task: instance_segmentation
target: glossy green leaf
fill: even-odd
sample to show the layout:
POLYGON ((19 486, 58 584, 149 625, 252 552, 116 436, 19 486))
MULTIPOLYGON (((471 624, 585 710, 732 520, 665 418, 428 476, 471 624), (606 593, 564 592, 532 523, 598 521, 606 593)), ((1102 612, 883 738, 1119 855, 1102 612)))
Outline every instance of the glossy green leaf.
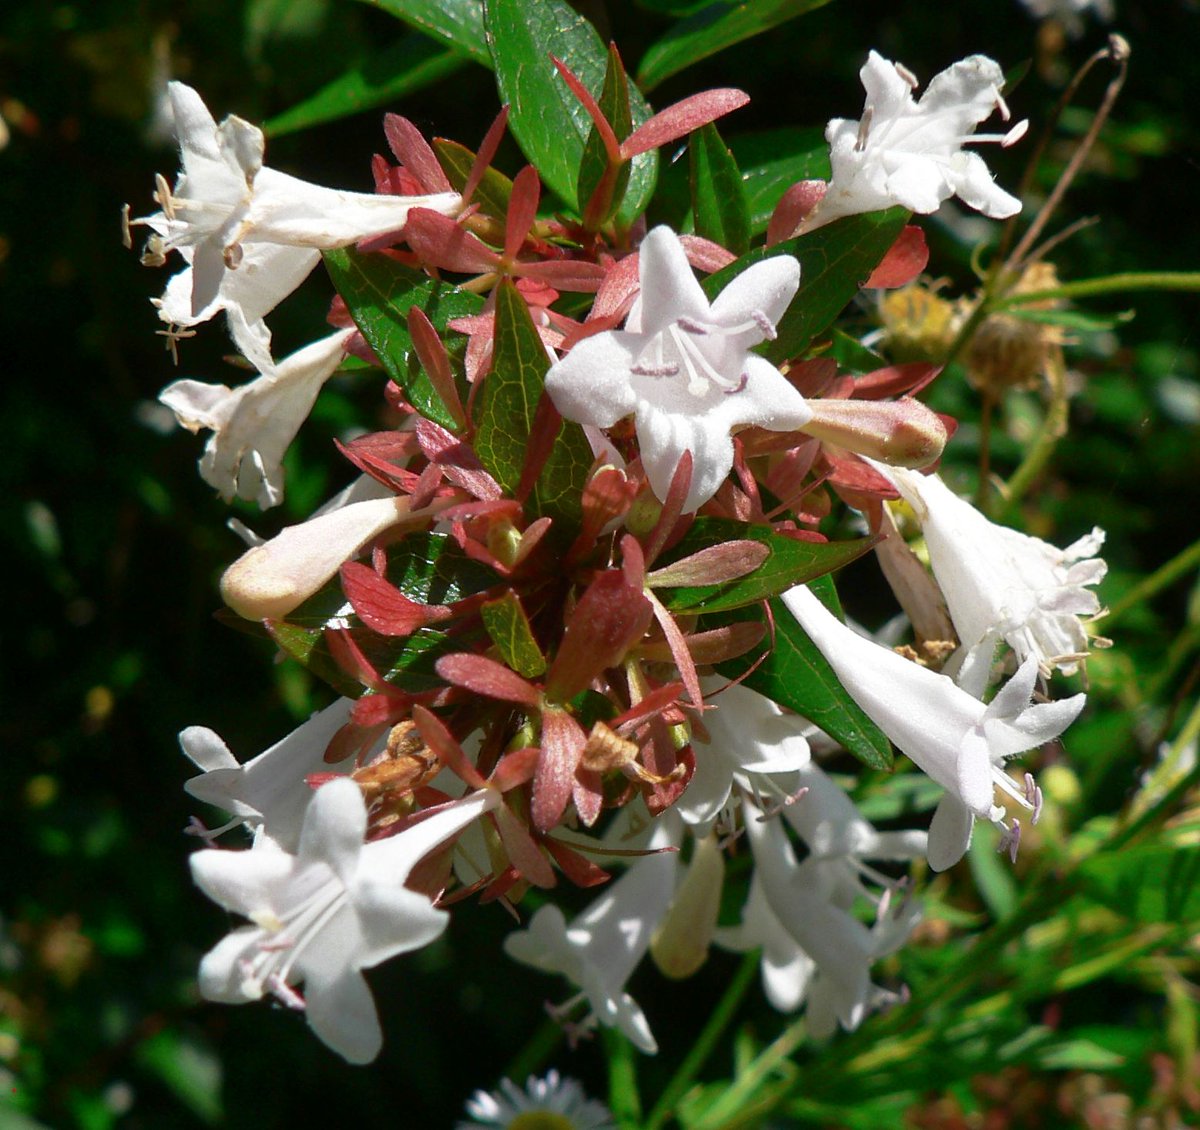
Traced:
MULTIPOLYGON (((523 298, 507 279, 496 289, 494 363, 480 391, 475 449, 485 467, 509 494, 516 492, 522 476, 535 415, 544 387, 544 376, 551 363, 523 298)), ((527 500, 526 511, 532 517, 549 516, 570 528, 578 523, 581 511, 581 493, 594 456, 579 424, 561 422, 553 448, 527 500)))
POLYGON ((1085 893, 1097 901, 1135 922, 1170 922, 1194 928, 1200 924, 1200 849, 1193 847, 1177 848, 1155 843, 1096 855, 1084 861, 1078 872, 1085 893))
POLYGON ((491 67, 491 56, 486 41, 482 0, 363 0, 371 5, 391 14, 444 45, 458 49, 485 66, 491 67))
MULTIPOLYGON (((748 671, 765 651, 767 656, 745 679, 746 685, 811 720, 866 765, 873 768, 891 769, 893 758, 890 741, 853 701, 827 662, 779 598, 772 598, 770 604, 775 626, 774 649, 770 648, 768 639, 748 654, 719 664, 718 670, 728 677, 737 677, 748 671)), ((809 582, 812 591, 840 616, 841 612, 833 582, 828 576, 809 582)), ((722 615, 721 622, 745 618, 746 612, 722 615)))
POLYGON ((375 53, 360 62, 302 102, 265 123, 263 129, 268 136, 276 137, 393 102, 458 70, 470 60, 462 53, 433 43, 424 36, 412 35, 375 53))
POLYGON ((828 179, 831 173, 828 148, 820 128, 784 128, 741 135, 730 140, 730 148, 742 172, 742 185, 750 216, 751 229, 754 234, 763 234, 783 192, 798 181, 809 179, 828 179))
POLYGON ((750 215, 738 166, 714 124, 709 123, 692 133, 689 148, 689 178, 695 234, 713 241, 737 255, 745 254, 749 247, 751 234, 750 215))
POLYGON ((534 636, 526 614, 516 593, 509 591, 496 600, 485 603, 480 610, 485 629, 506 664, 525 678, 537 678, 547 670, 547 661, 534 636))
POLYGON ((733 0, 720 0, 695 13, 673 28, 645 52, 636 78, 640 87, 648 91, 672 75, 701 60, 737 43, 766 31, 825 4, 829 0, 756 0, 750 3, 733 0))
POLYGON ((420 307, 439 331, 444 331, 448 320, 480 311, 484 301, 478 296, 413 270, 386 256, 360 253, 352 248, 324 251, 325 263, 334 284, 366 340, 382 362, 389 376, 402 388, 411 404, 423 415, 453 432, 459 430, 456 422, 418 362, 407 328, 407 311, 414 306, 420 307))
POLYGON ((779 254, 795 255, 801 263, 800 288, 778 326, 776 339, 768 343, 763 351, 770 360, 777 362, 802 355, 816 337, 827 329, 842 310, 857 293, 903 229, 909 215, 906 209, 895 208, 880 212, 848 217, 769 248, 758 248, 702 281, 703 288, 712 299, 735 277, 752 264, 779 254))
MULTIPOLYGON (((472 196, 472 202, 478 202, 485 212, 498 219, 506 217, 512 189, 512 180, 490 165, 484 172, 472 196)), ((447 177, 455 189, 461 192, 469 178, 476 156, 470 149, 456 142, 436 137, 432 143, 432 147, 447 177)))
MULTIPOLYGON (((577 193, 581 209, 586 209, 594 194, 604 181, 608 180, 607 191, 608 206, 601 214, 591 218, 591 230, 597 230, 620 206, 630 178, 631 163, 623 163, 614 171, 599 132, 593 124, 585 143, 578 174, 577 193)), ((598 102, 601 112, 612 128, 618 141, 624 141, 633 129, 628 79, 616 49, 613 45, 609 50, 603 87, 598 102)))
POLYGON ((819 543, 798 540, 775 532, 768 525, 754 526, 727 519, 701 517, 696 519, 687 533, 656 566, 660 568, 707 548, 737 539, 751 539, 766 545, 771 552, 764 562, 751 573, 723 584, 655 589, 658 597, 670 611, 715 612, 744 607, 839 568, 865 553, 874 543, 868 537, 849 542, 819 543))
MULTIPOLYGON (((558 73, 549 56, 559 57, 591 92, 601 92, 609 54, 594 27, 563 0, 489 0, 486 5, 488 37, 501 100, 510 106, 509 128, 522 150, 537 170, 544 184, 570 205, 578 207, 577 186, 586 140, 593 127, 589 115, 558 73)), ((620 217, 626 221, 644 210, 654 187, 658 154, 651 152, 634 157, 620 217)), ((632 122, 637 126, 650 117, 650 108, 636 90, 630 89, 632 122)))

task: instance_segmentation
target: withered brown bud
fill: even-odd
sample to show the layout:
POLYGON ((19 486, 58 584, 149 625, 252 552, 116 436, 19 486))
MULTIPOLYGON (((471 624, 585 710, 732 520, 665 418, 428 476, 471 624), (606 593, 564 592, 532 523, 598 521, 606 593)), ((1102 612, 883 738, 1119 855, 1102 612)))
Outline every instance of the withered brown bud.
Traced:
POLYGON ((623 738, 601 721, 597 721, 593 725, 582 754, 582 764, 587 769, 598 772, 604 772, 621 769, 638 757, 639 748, 636 743, 623 738))

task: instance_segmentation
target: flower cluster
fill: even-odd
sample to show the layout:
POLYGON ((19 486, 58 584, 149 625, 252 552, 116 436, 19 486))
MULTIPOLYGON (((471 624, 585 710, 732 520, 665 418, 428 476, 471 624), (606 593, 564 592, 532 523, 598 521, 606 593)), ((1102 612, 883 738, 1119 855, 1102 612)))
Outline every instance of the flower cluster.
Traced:
MULTIPOLYGON (((224 601, 334 688, 339 698, 273 747, 242 764, 211 729, 188 727, 180 743, 200 771, 187 791, 230 815, 191 859, 195 881, 217 904, 246 918, 203 959, 199 986, 208 999, 238 1003, 268 996, 304 1013, 315 1034, 352 1063, 372 1060, 383 1037, 362 969, 435 940, 465 895, 503 903, 523 919, 503 946, 513 959, 569 980, 575 994, 553 1011, 575 1034, 604 1023, 654 1053, 653 1011, 630 996, 627 981, 646 956, 669 978, 690 977, 716 948, 761 951, 765 994, 780 1011, 804 1009, 815 1037, 853 1026, 900 995, 873 967, 905 944, 921 913, 903 873, 919 857, 941 870, 963 856, 976 818, 996 822, 1014 856, 1021 826, 1004 804, 1037 814, 1042 801, 1032 776, 1010 777, 1005 761, 1058 737, 1082 710, 1085 696, 1033 703, 1034 691, 1086 661, 1084 618, 1098 612, 1099 530, 1064 550, 994 525, 930 473, 954 426, 915 397, 938 371, 920 362, 845 373, 823 348, 832 320, 860 289, 907 285, 924 267, 928 252, 907 211, 930 212, 952 195, 996 218, 1020 207, 962 145, 994 109, 1006 116, 999 65, 978 55, 949 67, 914 102, 910 74, 872 52, 862 73, 868 104, 861 121, 830 123, 831 183, 783 186, 763 247, 727 249, 697 209, 694 234, 622 216, 631 165, 739 107, 746 96, 729 90, 697 94, 629 128, 556 59, 563 97, 577 99, 597 138, 581 165, 577 199, 544 208, 537 160, 510 179, 493 165, 504 115, 474 153, 389 114, 385 130, 398 164, 376 157, 374 194, 314 186, 265 166, 263 133, 235 116, 217 124, 193 89, 171 85, 184 171, 173 187, 160 177, 145 261, 184 260, 156 304, 173 342, 223 310, 234 342, 259 375, 237 388, 177 379, 160 396, 187 429, 209 431, 200 475, 224 497, 273 508, 284 497, 283 454, 349 353, 384 373, 392 427, 338 445, 358 476, 309 519, 253 543, 222 578, 224 601), (940 673, 844 625, 827 574, 876 547, 918 636, 951 654, 940 673), (889 764, 892 744, 945 791, 928 830, 875 828, 856 807, 831 761, 889 764), (323 257, 340 292, 329 313, 336 331, 276 362, 265 319, 323 257), (522 897, 564 884, 596 890, 592 902, 570 918, 551 897, 525 919, 522 897), (918 516, 932 572, 898 540, 891 511, 903 499, 918 516), (742 853, 751 863, 737 917, 721 917, 727 858, 742 853), (870 536, 830 540, 841 504, 862 514, 870 536), (823 255, 805 263, 807 232, 827 225, 823 255), (240 828, 252 836, 250 848, 216 846, 240 828), (781 657, 803 654, 805 679, 781 657)), ((469 1113, 486 1123, 544 1109, 599 1127, 607 1115, 556 1078, 473 1098, 469 1113)))

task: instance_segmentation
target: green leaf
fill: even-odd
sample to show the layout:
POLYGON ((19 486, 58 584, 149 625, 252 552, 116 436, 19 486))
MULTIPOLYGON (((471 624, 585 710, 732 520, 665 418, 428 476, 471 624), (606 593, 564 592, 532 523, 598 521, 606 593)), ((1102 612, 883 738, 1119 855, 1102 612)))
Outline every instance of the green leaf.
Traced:
POLYGON ((709 123, 692 133, 689 146, 689 176, 695 233, 719 244, 737 255, 743 254, 748 250, 750 242, 750 215, 745 196, 741 174, 731 152, 725 145, 715 125, 709 123))
MULTIPOLYGON (((488 0, 486 7, 488 36, 501 100, 510 106, 510 131, 546 185, 564 201, 579 208, 587 201, 577 201, 577 186, 587 138, 592 129, 592 121, 550 61, 551 53, 562 61, 591 92, 602 89, 609 54, 594 27, 562 0, 488 0)), ((651 152, 634 157, 621 217, 627 223, 644 209, 653 190, 657 168, 657 153, 651 152)), ((630 91, 632 120, 636 127, 651 116, 650 108, 637 90, 630 91)))
POLYGON ((843 218, 816 230, 768 248, 757 248, 701 282, 711 300, 735 277, 754 263, 781 254, 795 255, 801 263, 800 290, 776 327, 778 336, 763 349, 766 357, 775 362, 801 355, 830 324, 857 293, 899 235, 910 215, 906 209, 894 208, 885 211, 843 218))
POLYGON ((397 17, 423 33, 447 46, 455 48, 467 54, 474 60, 490 68, 491 56, 486 41, 482 0, 363 0, 397 17))
POLYGON ((505 663, 523 677, 532 679, 542 675, 547 668, 547 661, 538 645, 520 600, 514 592, 509 591, 499 599, 485 603, 480 609, 485 628, 505 663))
MULTIPOLYGON (((870 768, 891 769, 893 758, 890 741, 850 697, 827 662, 779 598, 775 596, 770 602, 775 628, 774 649, 768 640, 747 654, 718 665, 719 672, 728 677, 737 677, 747 672, 765 651, 767 657, 745 679, 746 685, 807 718, 845 746, 847 750, 870 768)), ((841 612, 833 582, 828 576, 809 582, 809 587, 840 617, 841 612)), ((718 622, 730 623, 735 616, 725 613, 718 622)), ((735 618, 745 618, 744 611, 735 618)))
POLYGON ((829 0, 756 0, 752 3, 720 0, 697 12, 673 28, 645 52, 636 78, 641 89, 648 91, 675 73, 732 45, 759 34, 821 6, 829 0))
POLYGON ((479 297, 407 267, 386 256, 360 253, 352 248, 324 251, 325 266, 363 336, 380 359, 389 376, 401 387, 412 406, 427 418, 454 432, 459 426, 419 364, 407 328, 407 311, 414 306, 420 307, 439 331, 445 331, 448 320, 480 311, 484 301, 479 297))
MULTIPOLYGON (((521 479, 534 420, 550 361, 522 296, 507 279, 496 288, 495 339, 492 368, 480 392, 475 449, 482 463, 508 493, 515 493, 521 479)), ((527 512, 534 517, 546 515, 554 518, 562 536, 580 520, 582 490, 594 456, 579 424, 561 422, 553 447, 526 503, 527 512)))
POLYGON ((743 189, 750 214, 752 232, 759 235, 766 230, 768 222, 784 191, 798 181, 809 179, 828 179, 831 174, 828 147, 819 128, 784 128, 742 135, 730 141, 730 148, 742 172, 743 189))
POLYGON ((1125 917, 1138 922, 1172 922, 1187 926, 1200 922, 1200 847, 1175 848, 1158 844, 1123 849, 1093 856, 1083 862, 1078 871, 1085 893, 1125 917))
POLYGON ((776 532, 768 525, 754 526, 727 519, 700 517, 657 567, 661 568, 701 550, 737 539, 757 540, 769 548, 769 557, 751 573, 723 584, 655 589, 656 596, 671 611, 717 612, 742 607, 776 595, 796 585, 830 572, 854 560, 870 549, 874 542, 868 538, 847 542, 819 543, 798 540, 776 532))
POLYGON ((373 54, 299 104, 269 120, 262 128, 268 136, 275 137, 335 120, 394 101, 428 85, 464 66, 469 60, 462 53, 433 44, 424 36, 412 35, 373 54))
MULTIPOLYGON (((612 217, 621 205, 630 177, 631 163, 622 163, 615 172, 594 122, 585 143, 578 174, 577 191, 580 208, 584 210, 605 178, 612 178, 607 190, 608 208, 601 214, 591 218, 593 231, 612 217)), ((632 129, 632 120, 628 79, 614 44, 609 49, 603 88, 597 101, 601 112, 612 127, 618 141, 625 141, 632 129)))
POLYGON ((222 1071, 220 1058, 212 1047, 193 1036, 183 1034, 171 1029, 165 1029, 136 1044, 136 1059, 139 1066, 158 1077, 190 1111, 194 1116, 207 1125, 218 1125, 225 1119, 221 1100, 222 1071))
MULTIPOLYGON (((480 203, 484 211, 499 220, 506 216, 512 189, 512 181, 490 165, 484 172, 471 199, 480 203)), ((436 137, 431 146, 453 187, 461 192, 469 178, 476 156, 470 149, 456 142, 436 137)))

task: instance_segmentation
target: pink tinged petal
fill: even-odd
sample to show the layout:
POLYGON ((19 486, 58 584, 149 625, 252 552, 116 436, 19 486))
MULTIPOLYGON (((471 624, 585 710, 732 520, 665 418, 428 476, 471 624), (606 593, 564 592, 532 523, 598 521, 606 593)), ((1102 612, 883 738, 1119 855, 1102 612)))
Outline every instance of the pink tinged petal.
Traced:
POLYGON ((965 854, 971 844, 975 815, 952 794, 948 792, 943 796, 936 809, 929 830, 927 857, 931 869, 937 872, 946 870, 957 863, 965 854))
POLYGON ((745 387, 739 392, 728 395, 724 404, 719 405, 718 413, 732 427, 752 425, 778 431, 790 431, 802 428, 813 418, 813 410, 797 389, 766 359, 750 352, 743 360, 742 368, 748 379, 745 387))
POLYGON ((474 792, 431 811, 399 833, 386 839, 374 841, 364 847, 360 856, 357 877, 357 883, 403 884, 416 866, 431 852, 458 835, 483 815, 498 808, 501 803, 500 793, 491 787, 474 792))
POLYGON ((368 1064, 376 1058, 382 1046, 382 1033, 371 992, 360 972, 342 968, 333 976, 326 976, 323 971, 310 971, 305 984, 307 1006, 305 1012, 306 1018, 315 1035, 351 1064, 368 1064))

